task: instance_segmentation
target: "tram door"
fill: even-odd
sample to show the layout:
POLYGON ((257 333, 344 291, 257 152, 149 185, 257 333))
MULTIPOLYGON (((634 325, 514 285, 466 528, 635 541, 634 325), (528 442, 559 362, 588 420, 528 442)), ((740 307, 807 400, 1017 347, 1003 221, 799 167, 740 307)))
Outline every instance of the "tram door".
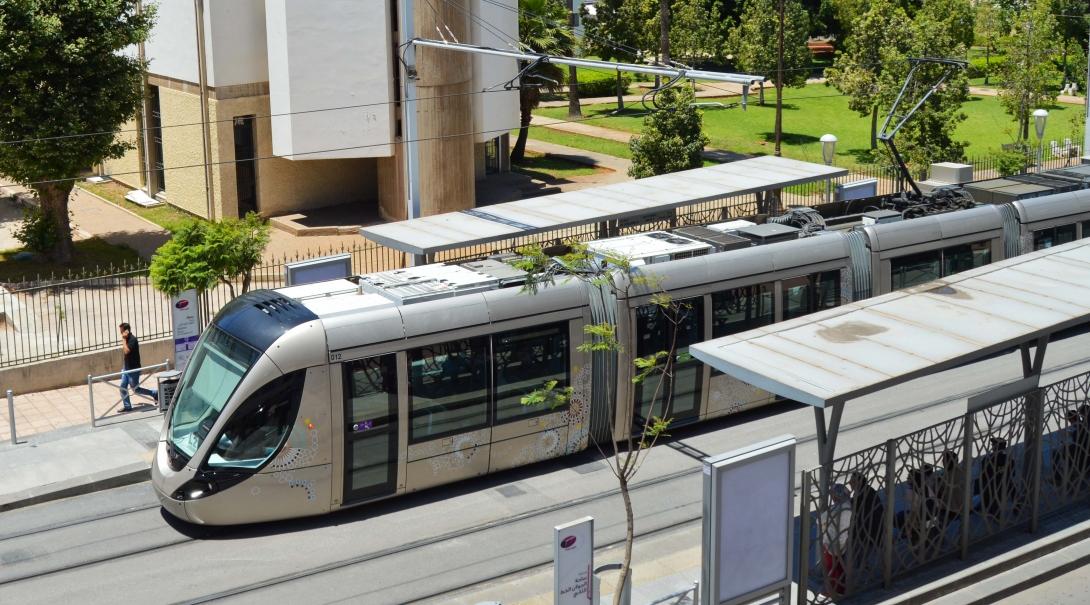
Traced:
POLYGON ((350 503, 392 494, 396 489, 398 462, 397 456, 398 418, 396 354, 390 354, 344 363, 345 423, 345 454, 344 503, 350 503))

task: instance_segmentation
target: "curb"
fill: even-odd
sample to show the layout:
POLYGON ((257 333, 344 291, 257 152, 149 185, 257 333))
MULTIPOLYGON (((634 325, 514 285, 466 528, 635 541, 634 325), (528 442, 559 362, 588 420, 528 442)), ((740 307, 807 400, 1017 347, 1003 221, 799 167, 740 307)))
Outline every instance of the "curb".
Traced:
POLYGON ((142 482, 150 480, 150 466, 143 463, 134 463, 121 468, 104 471, 87 476, 14 493, 0 498, 0 513, 52 501, 142 482))

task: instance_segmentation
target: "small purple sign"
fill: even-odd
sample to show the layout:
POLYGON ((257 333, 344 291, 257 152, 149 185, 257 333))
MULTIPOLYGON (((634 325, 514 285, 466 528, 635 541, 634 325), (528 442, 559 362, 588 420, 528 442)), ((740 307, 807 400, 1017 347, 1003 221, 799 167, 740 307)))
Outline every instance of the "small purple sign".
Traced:
POLYGON ((373 428, 373 420, 366 420, 361 422, 355 423, 352 426, 353 431, 356 432, 369 430, 373 428))

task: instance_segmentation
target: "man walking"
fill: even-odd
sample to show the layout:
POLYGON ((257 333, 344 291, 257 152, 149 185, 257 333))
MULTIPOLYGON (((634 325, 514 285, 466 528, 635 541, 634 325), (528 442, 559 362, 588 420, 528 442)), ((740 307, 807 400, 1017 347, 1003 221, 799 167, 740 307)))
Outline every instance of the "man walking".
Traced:
POLYGON ((140 386, 140 368, 142 367, 139 350, 139 343, 137 337, 132 333, 129 323, 120 323, 120 330, 123 353, 123 365, 120 386, 120 390, 123 409, 119 413, 131 412, 132 408, 129 392, 130 386, 136 393, 151 397, 154 401, 158 396, 157 392, 140 386))

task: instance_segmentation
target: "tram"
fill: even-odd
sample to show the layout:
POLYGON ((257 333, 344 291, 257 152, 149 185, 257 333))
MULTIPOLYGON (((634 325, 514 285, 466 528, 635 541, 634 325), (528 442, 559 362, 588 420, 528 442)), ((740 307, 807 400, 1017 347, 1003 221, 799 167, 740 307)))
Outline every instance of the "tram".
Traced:
MULTIPOLYGON (((169 409, 152 467, 153 486, 167 512, 196 524, 225 525, 315 515, 577 452, 588 447, 590 440, 621 439, 647 409, 650 385, 632 385, 632 357, 657 351, 676 334, 678 347, 798 317, 854 300, 912 286, 1021 253, 1090 236, 1090 189, 1048 196, 842 230, 827 229, 783 242, 736 247, 742 230, 700 240, 683 231, 636 234, 591 243, 602 250, 628 250, 644 271, 658 276, 675 299, 691 304, 692 311, 678 327, 658 316, 648 294, 635 289, 631 298, 605 299, 578 280, 561 281, 532 295, 521 290, 525 275, 498 259, 423 266, 241 295, 221 310, 201 338, 169 409), (627 317, 631 321, 616 321, 624 348, 615 364, 579 351, 585 325, 627 317), (520 398, 549 380, 574 388, 569 403, 559 408, 523 406, 520 398)), ((767 404, 773 397, 693 360, 678 364, 668 385, 675 424, 696 422, 767 404)))

